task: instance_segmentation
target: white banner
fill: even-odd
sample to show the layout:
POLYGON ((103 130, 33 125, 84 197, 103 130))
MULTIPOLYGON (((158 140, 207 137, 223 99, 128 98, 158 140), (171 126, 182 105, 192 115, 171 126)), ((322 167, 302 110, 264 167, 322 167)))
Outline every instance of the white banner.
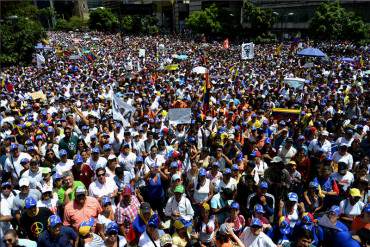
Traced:
POLYGON ((145 51, 146 53, 145 49, 139 49, 139 58, 145 58, 145 51))
POLYGON ((46 63, 45 62, 45 59, 43 55, 39 54, 36 54, 37 69, 38 68, 42 68, 42 64, 46 63))
POLYGON ((253 59, 254 57, 254 44, 252 43, 243 43, 241 46, 241 59, 245 60, 248 59, 253 59))
POLYGON ((113 119, 117 121, 121 121, 124 128, 130 125, 130 123, 129 123, 132 116, 136 110, 135 107, 132 106, 126 103, 120 98, 113 93, 112 101, 112 105, 113 119))
POLYGON ((169 123, 173 125, 176 124, 190 124, 191 122, 191 108, 171 108, 173 109, 169 109, 168 115, 169 123))

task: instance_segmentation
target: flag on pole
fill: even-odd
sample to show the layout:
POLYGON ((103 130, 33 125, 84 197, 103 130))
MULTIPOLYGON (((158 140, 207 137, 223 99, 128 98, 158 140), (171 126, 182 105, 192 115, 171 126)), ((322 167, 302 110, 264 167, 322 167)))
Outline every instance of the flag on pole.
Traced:
POLYGON ((276 53, 274 54, 279 56, 281 53, 281 51, 283 47, 283 43, 282 43, 276 48, 275 52, 276 53))
POLYGON ((229 49, 229 41, 227 37, 223 42, 223 48, 225 49, 229 49))
POLYGON ((37 68, 42 68, 42 64, 45 64, 45 59, 43 55, 41 54, 36 54, 37 66, 37 68))
POLYGON ((114 93, 112 89, 112 105, 113 119, 117 121, 121 121, 124 128, 130 125, 130 121, 132 116, 136 110, 135 107, 132 106, 126 103, 120 98, 116 95, 114 93))

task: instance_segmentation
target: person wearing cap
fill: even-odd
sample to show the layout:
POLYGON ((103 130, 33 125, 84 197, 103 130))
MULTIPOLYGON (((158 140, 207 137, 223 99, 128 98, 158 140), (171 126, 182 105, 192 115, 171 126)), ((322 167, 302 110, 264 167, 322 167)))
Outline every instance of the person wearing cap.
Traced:
POLYGON ((38 238, 37 243, 39 247, 47 247, 51 246, 60 247, 74 247, 77 242, 78 235, 77 234, 73 229, 69 227, 63 226, 62 221, 58 215, 54 214, 48 218, 48 223, 45 231, 42 232, 38 238))
POLYGON ((20 152, 18 144, 12 143, 10 146, 10 154, 5 161, 4 166, 4 171, 10 175, 12 179, 12 183, 15 185, 18 185, 19 180, 21 177, 21 172, 23 168, 22 164, 21 166, 21 162, 24 158, 25 159, 31 160, 32 158, 29 154, 24 152, 20 152))
POLYGON ((203 244, 208 245, 213 243, 215 234, 217 221, 215 215, 210 215, 210 207, 208 203, 203 203, 200 208, 200 218, 197 222, 197 223, 194 227, 195 232, 197 232, 199 241, 203 244))
POLYGON ((135 131, 132 135, 133 136, 132 145, 133 150, 137 156, 142 156, 145 152, 145 147, 144 142, 141 138, 140 140, 140 136, 139 132, 135 131))
POLYGON ((370 225, 370 204, 368 203, 364 208, 362 211, 361 215, 355 217, 352 222, 351 227, 351 231, 355 236, 359 238, 362 244, 364 244, 368 243, 370 239, 369 235, 370 225))
POLYGON ((344 136, 341 136, 336 140, 336 144, 339 146, 343 145, 341 144, 346 144, 346 146, 350 147, 354 139, 353 133, 354 134, 352 129, 350 128, 349 128, 345 130, 344 136))
POLYGON ((223 189, 218 192, 219 193, 214 194, 210 202, 211 209, 213 214, 215 214, 217 217, 218 222, 224 222, 225 220, 228 216, 230 212, 230 206, 233 200, 234 193, 235 192, 228 188, 223 188, 223 189))
POLYGON ((22 246, 31 247, 37 247, 37 245, 36 241, 34 241, 27 239, 23 238, 19 238, 16 230, 12 229, 8 229, 2 236, 3 236, 2 240, 2 244, 5 244, 0 246, 11 247, 24 247, 22 246))
POLYGON ((339 146, 339 150, 335 152, 334 153, 332 157, 333 161, 334 162, 338 164, 339 162, 343 162, 347 164, 349 170, 352 170, 353 162, 353 158, 352 154, 348 152, 348 148, 347 144, 343 143, 342 142, 339 146))
POLYGON ((287 218, 289 220, 291 229, 292 227, 293 229, 296 223, 299 219, 300 215, 302 215, 304 211, 304 207, 303 203, 298 203, 298 195, 294 192, 289 192, 287 195, 287 200, 283 201, 284 200, 280 200, 278 215, 279 218, 283 216, 287 218))
POLYGON ((60 162, 56 164, 55 168, 56 172, 60 173, 61 174, 66 171, 70 171, 74 165, 73 160, 69 159, 68 158, 68 153, 65 149, 61 149, 59 152, 60 162))
POLYGON ((207 173, 207 178, 210 179, 212 186, 214 189, 214 191, 218 191, 220 182, 222 178, 222 174, 220 171, 220 166, 219 162, 216 161, 211 164, 211 168, 207 173))
POLYGON ((253 151, 250 156, 254 160, 255 164, 255 166, 252 172, 253 174, 257 173, 259 178, 261 179, 264 177, 264 173, 265 171, 268 167, 267 163, 260 157, 262 157, 261 152, 257 150, 258 151, 253 151))
POLYGON ((320 132, 318 138, 311 141, 308 147, 309 152, 314 153, 316 153, 322 150, 325 154, 330 154, 332 149, 332 146, 330 141, 328 140, 329 132, 325 130, 324 130, 320 132))
POLYGON ((231 210, 230 216, 227 218, 226 218, 225 222, 229 224, 232 228, 235 234, 238 236, 241 232, 245 226, 246 221, 245 220, 243 215, 239 214, 240 212, 240 207, 238 202, 234 201, 233 201, 230 206, 231 210))
POLYGON ((280 147, 278 151, 278 156, 280 156, 283 160, 284 164, 288 164, 291 159, 296 155, 297 151, 292 144, 293 144, 293 140, 291 137, 289 137, 285 139, 285 144, 280 147))
POLYGON ((106 165, 107 178, 112 179, 114 178, 115 174, 115 170, 118 165, 118 161, 116 156, 114 154, 110 154, 106 157, 107 159, 107 167, 106 165))
POLYGON ((91 218, 96 219, 102 211, 101 205, 97 199, 93 197, 87 196, 87 192, 84 186, 77 186, 74 193, 76 197, 65 205, 64 212, 63 225, 72 227, 72 228, 77 231, 81 223, 90 219, 91 218), (81 215, 81 211, 85 213, 81 215))
POLYGON ((198 206, 203 204, 204 203, 208 203, 211 199, 213 195, 213 189, 211 185, 211 180, 206 177, 207 173, 207 172, 204 168, 200 168, 198 174, 199 175, 195 178, 193 183, 189 185, 188 190, 192 190, 193 189, 192 203, 198 206))
POLYGON ((338 165, 338 172, 334 172, 331 176, 337 183, 340 187, 341 191, 344 192, 352 185, 355 179, 353 173, 348 170, 348 164, 344 162, 339 162, 338 165))
POLYGON ((101 199, 102 212, 98 215, 96 225, 96 231, 104 240, 105 238, 105 231, 107 226, 110 222, 114 221, 114 217, 116 209, 116 207, 112 205, 111 197, 105 196, 101 199))
POLYGON ((84 160, 83 156, 86 152, 87 151, 83 151, 80 156, 79 154, 75 156, 73 168, 72 166, 72 173, 75 180, 78 181, 82 182, 86 188, 88 188, 92 181, 95 174, 94 172, 88 164, 84 160))
POLYGON ((41 187, 39 188, 50 188, 52 192, 53 190, 53 180, 51 176, 51 168, 47 167, 42 167, 40 168, 42 176, 42 180, 40 182, 41 187))
POLYGON ((167 202, 165 209, 165 216, 170 217, 175 220, 176 219, 182 216, 185 220, 189 221, 193 219, 194 213, 190 200, 186 197, 185 193, 185 189, 183 185, 179 185, 175 187, 174 192, 174 196, 170 197, 167 202))
POLYGON ((51 212, 55 214, 56 212, 57 214, 58 199, 56 195, 55 197, 52 191, 52 188, 46 186, 41 188, 41 194, 42 192, 41 200, 37 202, 37 206, 40 207, 44 207, 50 209, 51 212))
POLYGON ((64 136, 59 142, 59 150, 63 150, 62 149, 67 151, 67 155, 69 159, 72 159, 75 154, 76 154, 78 138, 76 135, 72 134, 72 129, 70 126, 66 126, 64 129, 64 136))
POLYGON ((178 173, 174 173, 171 177, 171 181, 170 185, 167 190, 167 194, 169 198, 170 197, 174 195, 173 192, 177 185, 179 185, 183 183, 181 178, 179 174, 178 173))
POLYGON ((127 144, 122 143, 120 153, 118 157, 118 159, 120 166, 124 168, 124 170, 128 171, 133 173, 136 161, 136 154, 134 153, 130 150, 130 146, 127 144))
POLYGON ((16 195, 13 201, 12 207, 12 211, 13 211, 17 220, 19 221, 21 215, 21 211, 24 209, 25 203, 25 199, 28 197, 32 197, 36 200, 40 200, 41 196, 41 194, 39 190, 35 189, 30 189, 29 186, 29 182, 28 178, 21 178, 19 181, 20 192, 16 195))
POLYGON ((105 168, 107 164, 107 160, 106 158, 101 156, 100 153, 100 149, 99 147, 95 147, 91 149, 91 155, 89 159, 87 160, 87 164, 89 165, 92 170, 96 172, 96 169, 101 167, 104 168, 105 168))
POLYGON ((294 160, 290 160, 285 169, 286 169, 288 174, 289 174, 290 186, 290 190, 297 191, 301 191, 302 187, 301 180, 301 175, 299 171, 297 171, 297 165, 295 161, 294 160))
POLYGON ((237 182, 232 176, 231 178, 232 172, 230 168, 225 168, 223 172, 223 176, 221 180, 219 185, 221 189, 225 188, 229 188, 231 190, 235 192, 237 187, 237 182))
POLYGON ((63 172, 62 176, 63 186, 57 191, 59 203, 61 205, 66 205, 69 201, 74 200, 75 196, 75 189, 80 186, 84 187, 84 184, 80 181, 75 180, 73 175, 71 171, 65 171, 67 172, 63 172))
POLYGON ((102 167, 98 167, 95 172, 96 176, 96 180, 90 184, 88 191, 89 191, 89 195, 96 198, 100 200, 103 196, 108 196, 112 198, 113 198, 117 195, 118 189, 117 185, 116 184, 113 179, 107 179, 106 174, 106 169, 102 167))
POLYGON ((142 203, 141 203, 139 211, 134 221, 130 224, 130 223, 127 217, 125 221, 124 220, 124 224, 120 225, 120 232, 125 234, 127 240, 130 245, 137 245, 138 242, 140 237, 145 231, 149 220, 152 216, 153 212, 149 203, 145 202, 142 203))
POLYGON ((95 219, 94 218, 90 218, 80 223, 77 231, 79 235, 77 246, 94 247, 104 246, 104 240, 98 235, 94 233, 92 229, 93 229, 95 223, 95 219))
POLYGON ((320 191, 324 196, 324 202, 323 209, 326 210, 331 206, 335 204, 336 201, 338 201, 339 190, 338 186, 336 182, 332 177, 332 169, 331 167, 326 165, 322 165, 319 169, 318 176, 313 179, 313 181, 319 184, 321 189, 320 191))
POLYGON ((172 236, 172 240, 174 245, 180 247, 185 247, 190 242, 190 238, 189 237, 188 232, 191 228, 192 224, 191 221, 187 221, 181 217, 174 221, 173 226, 175 228, 175 232, 172 236))
POLYGON ((3 180, 1 184, 1 188, 0 197, 1 197, 0 202, 0 235, 3 236, 3 235, 7 230, 12 228, 11 222, 13 218, 11 211, 12 206, 16 193, 15 191, 14 193, 13 187, 10 181, 3 180))
POLYGON ((314 238, 312 233, 309 229, 301 228, 296 232, 296 233, 293 241, 285 242, 282 245, 282 247, 314 247, 318 245, 314 244, 314 238))
POLYGON ((245 247, 245 246, 241 239, 239 239, 237 235, 236 236, 232 229, 232 228, 229 224, 226 223, 222 224, 216 234, 215 240, 215 244, 217 247, 222 246, 230 247, 233 246, 245 247))
POLYGON ((113 221, 107 225, 105 232, 105 237, 106 235, 105 242, 104 242, 106 247, 123 247, 127 246, 127 240, 121 235, 119 235, 119 227, 117 223, 113 221))
POLYGON ((273 215, 274 214, 275 204, 275 198, 272 194, 268 193, 267 192, 267 191, 269 187, 268 183, 265 181, 261 181, 257 189, 257 192, 255 193, 250 194, 247 199, 247 209, 252 209, 258 204, 262 205, 263 208, 266 213, 266 216, 269 217, 273 215))
POLYGON ((138 246, 143 247, 159 247, 160 245, 160 237, 165 234, 164 231, 159 229, 159 226, 160 222, 158 217, 159 216, 155 214, 150 217, 146 229, 140 237, 139 240, 138 246))
POLYGON ((323 206, 323 198, 321 194, 318 192, 321 190, 318 183, 314 181, 311 181, 308 186, 308 188, 303 194, 303 201, 305 208, 306 211, 312 213, 313 213, 317 212, 321 210, 323 206))
POLYGON ((21 176, 23 178, 28 178, 29 182, 30 180, 30 185, 29 185, 31 189, 41 189, 41 181, 43 180, 42 173, 42 169, 40 169, 39 165, 39 161, 35 159, 31 159, 30 163, 29 164, 29 169, 23 172, 21 176))
POLYGON ((116 222, 120 225, 123 225, 128 218, 130 224, 131 223, 135 220, 135 219, 139 211, 140 206, 140 202, 139 201, 132 190, 130 186, 126 185, 123 189, 121 193, 121 198, 119 204, 118 204, 116 209, 115 218, 116 222))
POLYGON ((144 163, 144 165, 148 166, 149 168, 153 168, 155 164, 159 165, 160 167, 166 162, 163 155, 158 154, 158 149, 156 145, 154 145, 150 148, 150 151, 149 155, 145 158, 144 163))
POLYGON ((25 209, 21 216, 19 225, 25 232, 28 238, 34 241, 36 241, 40 234, 45 230, 46 230, 48 217, 52 215, 52 213, 48 208, 42 207, 38 207, 37 205, 37 201, 32 197, 30 196, 25 199, 25 209))
POLYGON ((359 189, 355 188, 350 188, 348 191, 348 197, 340 202, 339 204, 341 215, 341 220, 348 225, 350 225, 355 217, 361 215, 362 211, 365 206, 365 203, 360 200, 361 198, 361 194, 359 189))
POLYGON ((261 221, 259 219, 255 218, 251 221, 251 222, 250 226, 245 228, 241 234, 239 239, 243 242, 244 246, 257 247, 262 247, 260 246, 269 247, 274 247, 276 246, 274 242, 264 233, 262 229, 263 225, 261 221))

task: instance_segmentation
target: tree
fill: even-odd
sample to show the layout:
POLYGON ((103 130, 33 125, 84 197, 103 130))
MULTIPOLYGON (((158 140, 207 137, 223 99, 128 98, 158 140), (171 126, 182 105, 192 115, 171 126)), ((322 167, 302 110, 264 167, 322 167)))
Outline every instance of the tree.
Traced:
POLYGON ((0 62, 1 66, 6 66, 14 64, 31 62, 33 53, 35 49, 34 48, 37 42, 46 37, 46 34, 38 19, 38 9, 33 5, 31 1, 3 1, 1 8, 1 19, 4 19, 0 24, 0 62))
POLYGON ((156 17, 150 16, 127 15, 122 18, 121 23, 121 27, 125 32, 130 33, 138 33, 155 34, 159 32, 159 29, 157 25, 158 21, 156 17))
POLYGON ((186 26, 196 33, 215 34, 220 33, 222 30, 222 26, 220 21, 219 20, 219 10, 214 3, 211 6, 203 10, 197 11, 192 12, 186 20, 186 26))
POLYGON ((364 39, 368 34, 369 30, 369 26, 362 21, 362 19, 353 12, 346 11, 338 2, 322 3, 316 10, 314 15, 310 22, 309 28, 312 35, 318 39, 331 40, 344 40, 348 39, 357 40, 364 39))
POLYGON ((110 9, 100 7, 90 13, 89 25, 90 29, 92 29, 102 31, 112 31, 116 29, 118 27, 119 23, 118 18, 112 13, 110 9))
POLYGON ((22 62, 29 63, 32 59, 32 55, 34 51, 34 47, 37 42, 38 41, 46 37, 46 33, 45 33, 41 24, 33 20, 23 17, 17 17, 19 18, 8 20, 0 24, 0 41, 1 47, 0 60, 1 66, 16 64, 22 62))
POLYGON ((243 7, 244 19, 248 23, 250 27, 251 33, 254 36, 265 34, 271 29, 276 20, 276 18, 273 14, 272 10, 258 7, 248 1, 245 1, 243 7))

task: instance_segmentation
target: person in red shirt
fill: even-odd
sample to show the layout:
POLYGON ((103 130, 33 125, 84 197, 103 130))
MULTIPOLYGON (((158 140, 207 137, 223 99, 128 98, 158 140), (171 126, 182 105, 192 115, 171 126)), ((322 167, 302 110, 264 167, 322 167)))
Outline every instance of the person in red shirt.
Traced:
POLYGON ((72 167, 72 172, 75 179, 76 180, 80 181, 84 184, 87 189, 91 183, 92 179, 94 176, 95 175, 94 172, 87 163, 85 163, 82 157, 83 156, 77 155, 74 161, 74 165, 72 167))

